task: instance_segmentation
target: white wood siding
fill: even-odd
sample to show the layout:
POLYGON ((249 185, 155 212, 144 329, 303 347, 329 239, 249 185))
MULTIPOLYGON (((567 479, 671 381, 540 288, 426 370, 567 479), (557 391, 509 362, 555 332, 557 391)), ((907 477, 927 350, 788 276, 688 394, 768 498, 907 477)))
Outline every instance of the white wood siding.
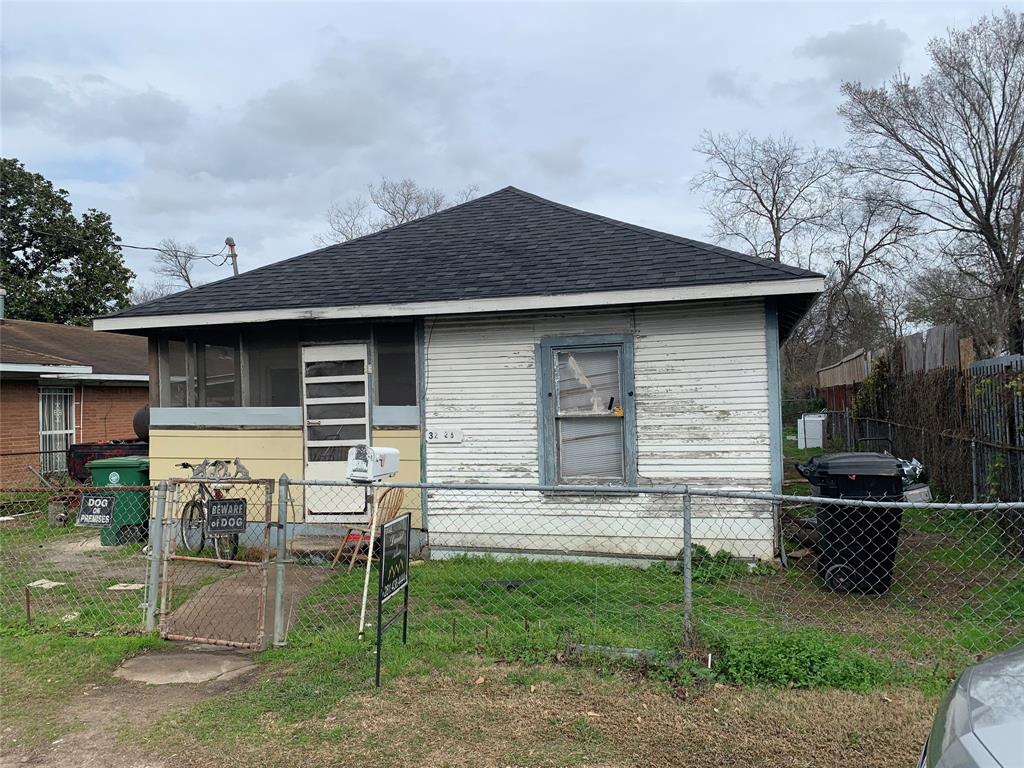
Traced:
MULTIPOLYGON (((768 490, 770 483, 767 364, 764 308, 762 300, 735 300, 614 309, 428 319, 426 329, 426 429, 462 428, 461 444, 427 444, 427 480, 448 483, 539 483, 536 346, 546 336, 625 334, 634 336, 638 466, 641 483, 744 487, 768 490)), ((682 533, 677 500, 652 497, 609 497, 571 506, 563 498, 510 496, 489 492, 470 499, 467 492, 438 491, 429 498, 429 524, 432 547, 549 550, 641 556, 673 556, 680 550, 682 533), (594 524, 594 515, 622 517, 616 528, 594 524), (649 525, 640 522, 648 517, 659 519, 649 525)), ((761 504, 712 503, 698 498, 694 502, 694 537, 705 541, 728 540, 735 554, 770 556, 771 512, 761 504)))

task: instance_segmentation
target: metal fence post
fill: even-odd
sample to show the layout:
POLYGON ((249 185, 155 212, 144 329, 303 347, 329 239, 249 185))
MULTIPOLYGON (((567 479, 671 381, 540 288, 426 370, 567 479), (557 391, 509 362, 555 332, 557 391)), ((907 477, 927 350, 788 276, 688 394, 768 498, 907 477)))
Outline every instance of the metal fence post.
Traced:
POLYGON ((287 551, 287 536, 289 479, 284 473, 279 480, 276 570, 274 609, 274 627, 273 646, 282 646, 286 644, 286 633, 284 607, 285 585, 285 574, 287 551))
POLYGON ((165 512, 167 489, 167 484, 165 480, 161 480, 158 486, 156 506, 154 517, 150 520, 149 533, 150 557, 149 570, 147 584, 147 595, 144 630, 153 631, 156 626, 156 615, 160 592, 160 569, 163 545, 163 524, 165 512))
POLYGON ((683 551, 684 612, 684 647, 694 647, 695 641, 693 614, 692 573, 692 532, 691 528, 692 498, 688 491, 683 498, 683 532, 684 536, 683 551))
POLYGON ((971 469, 972 476, 971 480, 972 488, 972 501, 977 502, 979 497, 978 474, 978 468, 976 444, 975 440, 971 439, 971 469))

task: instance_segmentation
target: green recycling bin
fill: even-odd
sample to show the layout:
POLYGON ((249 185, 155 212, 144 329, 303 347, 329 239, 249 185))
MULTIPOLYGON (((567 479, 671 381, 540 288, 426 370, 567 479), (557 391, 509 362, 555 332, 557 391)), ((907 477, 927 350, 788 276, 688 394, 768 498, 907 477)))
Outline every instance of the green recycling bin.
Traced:
POLYGON ((110 495, 114 497, 113 524, 100 529, 100 542, 104 547, 145 540, 148 535, 150 508, 149 492, 145 490, 115 490, 119 487, 149 485, 149 457, 122 456, 91 461, 86 466, 91 473, 93 486, 111 488, 110 495))

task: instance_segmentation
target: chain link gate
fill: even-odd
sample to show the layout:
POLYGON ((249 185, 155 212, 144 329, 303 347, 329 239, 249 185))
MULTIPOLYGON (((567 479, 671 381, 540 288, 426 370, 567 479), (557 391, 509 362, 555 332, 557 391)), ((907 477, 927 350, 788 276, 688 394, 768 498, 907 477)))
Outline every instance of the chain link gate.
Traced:
POLYGON ((274 481, 218 478, 189 478, 169 481, 162 533, 162 548, 159 605, 159 627, 162 638, 250 649, 261 649, 266 646, 267 632, 268 575, 272 549, 270 529, 276 525, 273 519, 274 481))

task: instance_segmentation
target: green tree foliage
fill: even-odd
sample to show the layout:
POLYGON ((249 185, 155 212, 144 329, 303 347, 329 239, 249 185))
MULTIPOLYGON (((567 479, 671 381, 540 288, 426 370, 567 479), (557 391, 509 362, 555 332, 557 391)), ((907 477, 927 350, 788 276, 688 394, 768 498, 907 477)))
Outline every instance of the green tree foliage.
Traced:
POLYGON ((134 274, 125 264, 108 214, 91 208, 79 217, 75 216, 66 190, 56 188, 42 175, 30 172, 16 159, 1 158, 0 163, 0 200, 0 286, 6 289, 6 315, 13 318, 85 326, 91 318, 129 305, 130 287, 134 274))

